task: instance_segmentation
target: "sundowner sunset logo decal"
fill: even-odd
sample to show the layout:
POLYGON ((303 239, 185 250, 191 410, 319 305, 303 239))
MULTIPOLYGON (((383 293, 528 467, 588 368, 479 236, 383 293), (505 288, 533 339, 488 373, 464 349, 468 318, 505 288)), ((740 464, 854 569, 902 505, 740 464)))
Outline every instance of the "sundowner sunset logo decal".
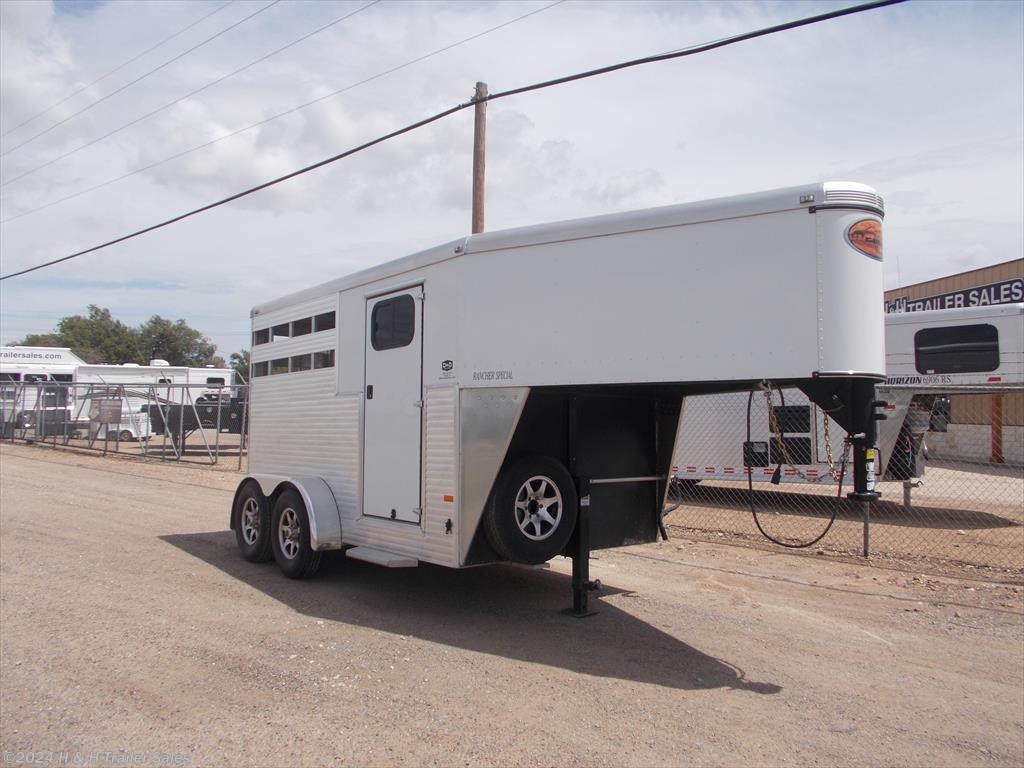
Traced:
POLYGON ((874 219, 864 219, 856 222, 848 227, 846 231, 846 240, 853 248, 866 255, 877 260, 882 261, 882 242, 881 223, 874 219))

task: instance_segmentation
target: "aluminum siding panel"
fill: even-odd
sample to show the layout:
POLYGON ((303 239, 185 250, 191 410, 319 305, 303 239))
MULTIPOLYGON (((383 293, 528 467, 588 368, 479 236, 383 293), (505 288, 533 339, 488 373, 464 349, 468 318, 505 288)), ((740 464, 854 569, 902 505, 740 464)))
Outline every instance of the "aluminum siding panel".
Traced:
POLYGON ((457 418, 458 388, 453 386, 427 388, 424 417, 423 498, 423 523, 424 535, 422 560, 452 567, 458 564, 458 497, 456 491, 458 484, 458 459, 457 418), (449 520, 452 526, 445 530, 449 520))
POLYGON ((259 378, 253 382, 250 407, 250 422, 253 439, 250 448, 250 472, 255 473, 312 475, 320 477, 328 483, 340 508, 344 535, 346 522, 358 515, 358 498, 360 457, 359 426, 361 396, 335 397, 335 369, 323 369, 259 378))

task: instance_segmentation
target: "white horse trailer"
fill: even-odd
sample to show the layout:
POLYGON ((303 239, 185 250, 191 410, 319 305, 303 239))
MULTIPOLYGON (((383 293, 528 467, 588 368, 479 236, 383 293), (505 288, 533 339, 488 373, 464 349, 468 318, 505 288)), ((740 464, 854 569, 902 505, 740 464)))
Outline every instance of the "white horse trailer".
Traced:
POLYGON ((288 577, 306 577, 316 570, 323 550, 348 548, 347 556, 394 567, 427 562, 454 568, 496 562, 542 563, 559 554, 573 555, 576 604, 585 599, 587 550, 656 540, 683 396, 746 389, 763 379, 800 388, 856 437, 856 493, 871 497, 865 461, 874 435, 874 383, 884 380, 881 237, 882 201, 872 188, 852 183, 821 183, 763 193, 474 235, 254 307, 250 416, 250 472, 237 489, 229 521, 243 556, 254 561, 275 559, 288 577), (775 315, 763 316, 763 292, 769 288, 779 293, 775 315), (773 345, 762 342, 766 322, 778 330, 773 345), (691 344, 678 344, 679 325, 689 329, 691 344))
MULTIPOLYGON (((886 381, 876 389, 887 419, 879 423, 875 472, 885 480, 907 480, 924 475, 924 435, 932 428, 944 432, 949 394, 1005 390, 1024 387, 1024 303, 885 314, 886 381)), ((755 481, 834 484, 840 480, 847 433, 829 419, 827 413, 798 389, 761 389, 754 394, 734 393, 687 397, 673 461, 673 475, 685 484, 705 480, 746 480, 748 472, 755 481)))
POLYGON ((218 397, 230 391, 234 372, 229 368, 174 366, 155 360, 148 365, 81 365, 75 375, 78 412, 87 417, 98 401, 113 398, 121 401, 121 421, 100 425, 95 436, 101 438, 117 436, 120 441, 148 439, 152 437, 149 408, 160 408, 169 405, 193 406, 201 398, 218 397))

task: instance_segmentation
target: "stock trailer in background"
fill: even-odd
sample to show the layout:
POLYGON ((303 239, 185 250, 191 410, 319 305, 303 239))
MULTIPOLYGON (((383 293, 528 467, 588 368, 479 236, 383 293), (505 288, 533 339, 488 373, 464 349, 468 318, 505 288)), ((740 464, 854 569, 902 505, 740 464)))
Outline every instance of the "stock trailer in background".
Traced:
POLYGON ((1024 571, 1024 303, 886 314, 887 380, 877 390, 887 418, 879 423, 876 462, 881 499, 872 505, 870 517, 842 502, 843 482, 848 484, 845 433, 831 425, 824 410, 796 390, 763 386, 748 393, 687 398, 677 442, 667 519, 672 529, 694 537, 754 542, 764 535, 795 547, 818 544, 817 552, 868 553, 926 571, 933 560, 984 569, 986 575, 1019 579, 1024 571))
POLYGON ((3 437, 97 449, 179 459, 191 451, 215 463, 222 452, 221 434, 239 435, 239 443, 228 450, 244 451, 246 387, 233 384, 234 372, 228 368, 171 366, 156 359, 149 365, 89 365, 64 348, 3 347, 0 351, 0 421, 3 437), (195 434, 194 451, 187 450, 186 439, 195 434))

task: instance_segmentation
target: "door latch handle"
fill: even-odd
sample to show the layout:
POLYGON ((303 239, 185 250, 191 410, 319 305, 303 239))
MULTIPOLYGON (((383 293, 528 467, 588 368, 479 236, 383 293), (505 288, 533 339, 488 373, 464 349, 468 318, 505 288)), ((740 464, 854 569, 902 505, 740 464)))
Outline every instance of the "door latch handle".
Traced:
POLYGON ((369 399, 373 399, 373 393, 374 389, 373 385, 367 385, 366 390, 366 397, 369 401, 369 399))

